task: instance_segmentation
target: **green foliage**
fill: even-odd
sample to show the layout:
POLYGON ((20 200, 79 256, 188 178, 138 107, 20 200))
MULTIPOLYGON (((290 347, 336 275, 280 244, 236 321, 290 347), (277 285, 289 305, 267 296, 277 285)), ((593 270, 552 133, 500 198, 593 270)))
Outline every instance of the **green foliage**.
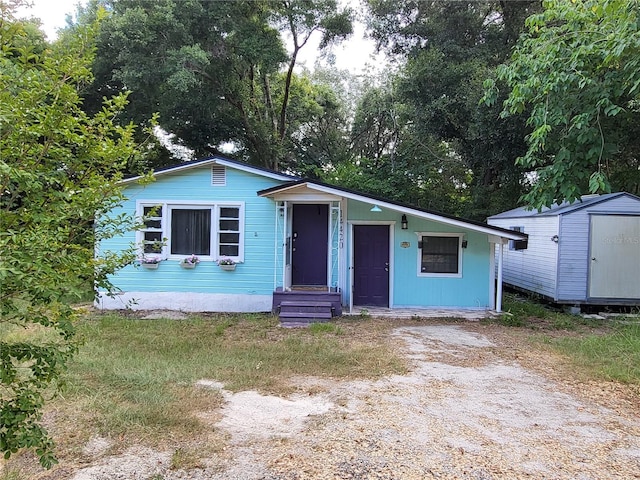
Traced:
POLYGON ((604 379, 640 385, 640 323, 623 322, 617 324, 612 332, 602 335, 591 335, 584 337, 574 338, 568 337, 552 340, 551 344, 562 353, 571 355, 576 364, 593 371, 599 377, 604 379))
MULTIPOLYGON (((210 155, 226 142, 231 142, 237 150, 235 155, 252 163, 279 170, 307 172, 325 160, 326 149, 305 148, 320 142, 302 141, 328 121, 338 125, 324 90, 293 74, 297 56, 314 32, 322 33, 322 44, 327 45, 343 38, 351 32, 350 10, 339 9, 336 0, 307 1, 251 1, 161 0, 150 2, 146 0, 114 0, 109 2, 111 14, 102 25, 94 68, 96 81, 87 91, 87 110, 95 109, 105 92, 131 90, 128 118, 140 123, 158 110, 160 126, 177 137, 175 141, 193 149, 196 156, 210 155), (285 37, 292 43, 289 55, 285 46, 285 37)), ((81 20, 92 16, 90 7, 81 15, 81 20)))
MULTIPOLYGON (((582 193, 595 193, 623 189, 635 193, 640 192, 639 143, 640 129, 640 3, 636 0, 575 0, 570 2, 551 0, 544 2, 544 11, 527 19, 527 33, 523 34, 509 62, 499 68, 497 78, 508 85, 509 95, 504 104, 503 117, 527 112, 529 130, 526 153, 518 158, 518 164, 537 175, 531 192, 523 197, 528 204, 537 209, 565 199, 571 201, 578 199, 582 193)), ((498 89, 492 81, 487 81, 486 103, 495 102, 498 89)))
POLYGON ((78 347, 74 326, 75 312, 66 303, 69 298, 81 298, 88 283, 107 284, 106 276, 117 268, 124 259, 112 254, 94 258, 94 239, 105 238, 124 229, 123 218, 94 221, 95 212, 108 210, 121 201, 117 181, 124 164, 135 156, 132 126, 115 126, 112 121, 126 105, 126 94, 109 99, 93 117, 82 112, 78 90, 91 79, 90 65, 93 53, 92 40, 97 26, 87 27, 48 46, 41 36, 34 36, 33 25, 14 20, 12 8, 3 3, 0 27, 0 224, 0 291, 0 450, 6 458, 22 448, 34 448, 43 466, 50 467, 55 461, 52 442, 41 423, 41 413, 46 397, 59 387, 58 379, 78 347), (9 334, 12 329, 22 329, 28 334, 23 339, 15 340, 9 334))
POLYGON ((519 118, 499 119, 497 106, 491 110, 477 108, 484 91, 483 82, 486 77, 492 75, 498 62, 508 57, 528 14, 536 9, 538 1, 507 2, 489 1, 467 2, 422 2, 386 0, 369 0, 373 35, 389 54, 397 57, 399 53, 406 57, 406 64, 399 72, 393 88, 394 101, 404 106, 397 126, 402 132, 395 149, 397 162, 404 156, 408 171, 422 177, 426 174, 432 183, 426 190, 431 193, 430 204, 439 196, 443 198, 441 208, 450 213, 456 213, 472 219, 483 220, 490 214, 512 207, 523 191, 523 170, 512 161, 526 151, 524 120, 519 118))

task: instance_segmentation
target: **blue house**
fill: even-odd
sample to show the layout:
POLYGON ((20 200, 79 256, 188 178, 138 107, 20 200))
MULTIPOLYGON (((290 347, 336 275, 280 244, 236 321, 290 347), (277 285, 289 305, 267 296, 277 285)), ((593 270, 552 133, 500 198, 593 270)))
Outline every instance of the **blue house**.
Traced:
POLYGON ((124 180, 126 202, 111 214, 135 213, 144 224, 140 230, 102 242, 97 248, 103 251, 118 251, 136 244, 142 257, 161 260, 152 270, 142 265, 128 265, 111 278, 116 291, 99 293, 97 307, 105 309, 166 309, 190 311, 247 312, 292 311, 291 318, 310 316, 303 313, 314 311, 313 318, 323 318, 319 311, 326 306, 332 316, 366 307, 407 308, 435 308, 501 310, 501 252, 510 240, 526 240, 526 234, 406 205, 335 186, 271 171, 219 156, 156 171, 153 184, 141 184, 138 177, 124 180), (200 259, 196 268, 186 269, 183 260, 194 254, 200 259), (220 259, 232 260, 236 266, 220 268, 220 259), (496 275, 495 257, 499 261, 496 275))

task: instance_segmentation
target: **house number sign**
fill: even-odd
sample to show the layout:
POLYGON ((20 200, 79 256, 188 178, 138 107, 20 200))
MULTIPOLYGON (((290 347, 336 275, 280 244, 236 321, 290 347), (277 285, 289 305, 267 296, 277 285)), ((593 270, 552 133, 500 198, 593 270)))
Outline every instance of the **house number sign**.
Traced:
POLYGON ((409 248, 410 246, 410 242, 404 241, 403 242, 402 241, 400 245, 401 247, 402 248, 409 248))

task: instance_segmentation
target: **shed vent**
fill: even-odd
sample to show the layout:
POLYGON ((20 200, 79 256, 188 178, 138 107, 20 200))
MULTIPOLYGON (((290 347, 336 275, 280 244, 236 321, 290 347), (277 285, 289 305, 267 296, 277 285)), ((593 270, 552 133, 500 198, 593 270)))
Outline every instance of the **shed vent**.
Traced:
POLYGON ((212 176, 212 186, 226 186, 226 171, 225 166, 217 165, 213 165, 211 170, 212 176))

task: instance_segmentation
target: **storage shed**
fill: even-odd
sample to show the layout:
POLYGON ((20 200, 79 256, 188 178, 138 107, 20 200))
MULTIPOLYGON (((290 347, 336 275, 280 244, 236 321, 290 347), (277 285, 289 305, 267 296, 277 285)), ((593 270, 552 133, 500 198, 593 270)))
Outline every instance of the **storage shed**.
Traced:
POLYGON ((583 196, 580 201, 555 205, 540 212, 518 208, 489 217, 488 224, 514 230, 528 234, 528 244, 526 249, 520 249, 518 243, 511 240, 508 247, 504 249, 503 266, 503 279, 505 284, 538 294, 557 303, 577 305, 640 305, 640 198, 628 193, 620 192, 611 194, 583 196))

